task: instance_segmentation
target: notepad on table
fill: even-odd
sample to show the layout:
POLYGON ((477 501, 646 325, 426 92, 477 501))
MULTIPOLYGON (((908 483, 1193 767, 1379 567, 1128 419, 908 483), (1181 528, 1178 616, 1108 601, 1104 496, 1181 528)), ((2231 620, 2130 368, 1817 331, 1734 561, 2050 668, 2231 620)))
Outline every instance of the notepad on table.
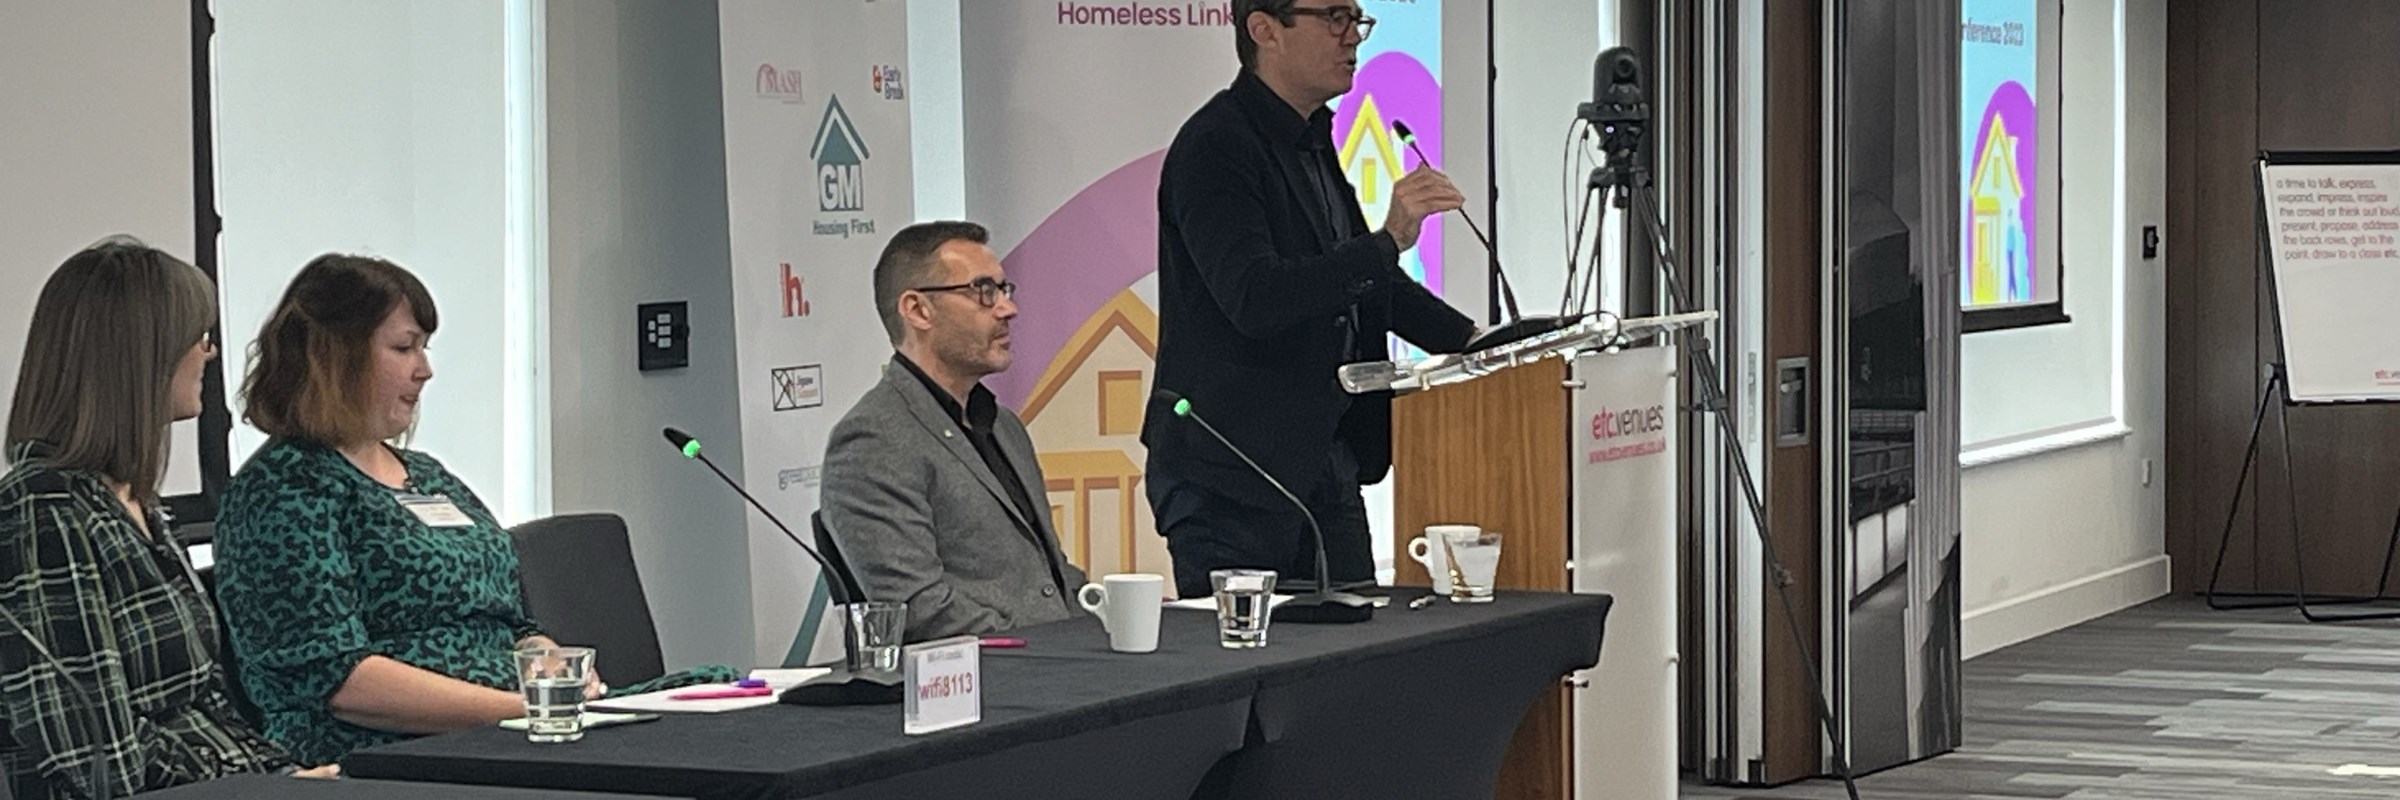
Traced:
POLYGON ((791 669, 759 669, 752 672, 751 677, 766 681, 774 693, 759 696, 701 699, 673 699, 674 695, 701 690, 734 688, 734 684, 705 684, 593 701, 586 704, 587 708, 621 711, 680 713, 711 713, 774 705, 778 700, 777 695, 784 689, 830 672, 828 668, 795 668, 791 669))

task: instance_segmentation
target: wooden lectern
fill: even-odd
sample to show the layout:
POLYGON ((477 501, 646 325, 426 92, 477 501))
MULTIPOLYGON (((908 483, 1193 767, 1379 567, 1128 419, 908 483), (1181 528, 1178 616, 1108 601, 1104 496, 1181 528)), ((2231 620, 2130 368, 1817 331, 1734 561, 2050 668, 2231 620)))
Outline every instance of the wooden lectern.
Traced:
MULTIPOLYGON (((1570 425, 1569 360, 1553 358, 1510 367, 1473 380, 1397 397, 1393 403, 1394 557, 1397 585, 1429 586, 1431 576, 1408 553, 1408 542, 1431 524, 1471 522, 1504 534, 1496 588, 1567 592, 1569 583, 1571 449, 1564 444, 1570 425)), ((1569 704, 1563 685, 1550 688, 1527 713, 1510 746, 1495 797, 1501 800, 1565 800, 1571 796, 1569 704)))
POLYGON ((1410 557, 1408 543, 1432 524, 1471 524, 1503 534, 1495 588, 1537 591, 1604 591, 1614 597, 1603 664, 1584 672, 1591 685, 1570 697, 1562 680, 1529 708, 1507 752, 1495 797, 1507 800, 1569 800, 1578 770, 1611 775, 1612 793, 1671 800, 1676 791, 1676 534, 1679 449, 1675 427, 1679 349, 1633 345, 1717 318, 1711 311, 1637 319, 1588 314, 1568 327, 1465 355, 1344 366, 1340 380, 1353 391, 1403 391, 1393 402, 1394 562, 1396 584, 1430 586, 1424 567, 1410 557), (1572 726, 1575 703, 1591 715, 1607 715, 1609 726, 1572 726))

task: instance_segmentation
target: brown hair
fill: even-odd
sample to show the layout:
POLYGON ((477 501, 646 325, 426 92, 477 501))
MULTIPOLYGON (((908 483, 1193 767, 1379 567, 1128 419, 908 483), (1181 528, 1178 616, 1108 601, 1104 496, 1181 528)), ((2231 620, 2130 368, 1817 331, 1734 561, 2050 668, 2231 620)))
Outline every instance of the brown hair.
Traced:
POLYGON ((418 279, 402 267, 380 258, 328 253, 309 262, 293 280, 249 348, 250 363, 242 385, 244 419, 266 434, 340 446, 376 438, 371 413, 373 334, 392 311, 405 301, 417 325, 429 336, 438 328, 438 314, 432 298, 418 279))
POLYGON ((173 374, 185 356, 215 326, 218 310, 214 285, 204 273, 185 262, 129 237, 111 237, 71 256, 49 276, 34 306, 5 436, 10 446, 36 439, 56 448, 42 460, 60 469, 96 472, 127 484, 136 501, 152 504, 169 458, 173 374))
POLYGON ((939 263, 936 251, 951 241, 963 240, 988 245, 990 235, 985 227, 977 223, 960 221, 934 221, 913 224, 898 231, 883 249, 873 270, 873 285, 877 310, 892 344, 896 346, 902 343, 905 325, 898 310, 900 295, 934 279, 939 263))
POLYGON ((1255 13, 1267 13, 1274 17, 1285 27, 1291 27, 1293 22, 1291 9, 1296 5, 1296 0, 1233 0, 1231 7, 1233 18, 1233 29, 1237 59, 1241 67, 1246 70, 1256 70, 1257 43, 1250 35, 1247 29, 1250 16, 1255 13))

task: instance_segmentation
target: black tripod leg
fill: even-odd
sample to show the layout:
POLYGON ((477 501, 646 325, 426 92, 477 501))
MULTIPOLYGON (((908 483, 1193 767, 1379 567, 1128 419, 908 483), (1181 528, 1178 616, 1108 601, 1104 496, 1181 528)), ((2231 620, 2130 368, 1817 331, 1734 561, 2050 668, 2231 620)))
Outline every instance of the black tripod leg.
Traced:
POLYGON ((2347 613, 2318 613, 2311 606, 2355 604, 2373 602, 2374 596, 2337 596, 2332 600, 2308 596, 2305 574, 2304 550, 2296 483, 2292 476, 2292 460, 2287 405, 2278 403, 2278 413, 2284 457, 2283 471, 2285 476, 2288 518, 2290 523, 2295 575, 2294 598, 2304 618, 2311 622, 2345 622, 2400 619, 2400 611, 2382 611, 2347 613))
POLYGON ((2209 607, 2216 610, 2231 610, 2282 606, 2281 602, 2260 604, 2256 603, 2228 604, 2219 602, 2220 596, 2230 596, 2218 590, 2222 572, 2242 497, 2259 451, 2263 423, 2279 376, 2271 377, 2261 395, 2242 464, 2221 532, 2220 543, 2211 572, 2210 580, 2203 593, 2209 607))
POLYGON ((2389 593, 2390 577, 2396 553, 2400 553, 2400 506, 2396 506, 2392 530, 2387 543, 2387 550, 2382 565, 2375 599, 2380 600, 2400 599, 2392 597, 2389 593))
MULTIPOLYGON (((1849 760, 1847 737, 1835 717, 1821 666, 1799 621, 1785 581, 1780 578, 1786 574, 1769 531, 1762 496, 1751 473, 1746 453, 1741 449, 1739 432, 1727 412, 1730 406, 1719 380, 1715 359, 1688 334, 1680 340, 1686 369, 1690 372, 1704 404, 1712 405, 1725 457, 1732 464, 1758 536, 1764 565, 1790 627, 1793 642, 1812 687, 1811 697, 1831 751, 1830 761, 1850 800, 1860 798, 1849 760)), ((1657 254, 1660 273, 1667 283, 1669 309, 1680 314, 1688 310, 1688 294, 1677 273, 1673 251, 1665 235, 1652 187, 1618 186, 1619 196, 1631 198, 1631 213, 1643 224, 1657 254)))

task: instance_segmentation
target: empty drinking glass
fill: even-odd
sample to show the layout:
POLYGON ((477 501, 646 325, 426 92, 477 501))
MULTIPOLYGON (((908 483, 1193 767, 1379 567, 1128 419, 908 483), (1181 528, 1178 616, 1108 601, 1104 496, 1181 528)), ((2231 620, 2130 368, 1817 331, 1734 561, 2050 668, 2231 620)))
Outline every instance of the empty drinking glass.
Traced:
POLYGON ((528 741, 540 743, 574 742, 583 737, 582 712, 584 698, 592 676, 594 652, 591 648, 565 647, 561 648, 533 648, 516 651, 515 658, 526 711, 528 741))
POLYGON ((1245 569, 1219 569, 1210 572, 1219 619, 1221 646, 1228 649, 1244 649, 1265 647, 1270 617, 1272 593, 1278 574, 1272 571, 1245 569))
POLYGON ((1451 574, 1450 601, 1457 603, 1491 603, 1500 555, 1501 533, 1470 530, 1443 532, 1443 543, 1448 549, 1447 565, 1451 574))

